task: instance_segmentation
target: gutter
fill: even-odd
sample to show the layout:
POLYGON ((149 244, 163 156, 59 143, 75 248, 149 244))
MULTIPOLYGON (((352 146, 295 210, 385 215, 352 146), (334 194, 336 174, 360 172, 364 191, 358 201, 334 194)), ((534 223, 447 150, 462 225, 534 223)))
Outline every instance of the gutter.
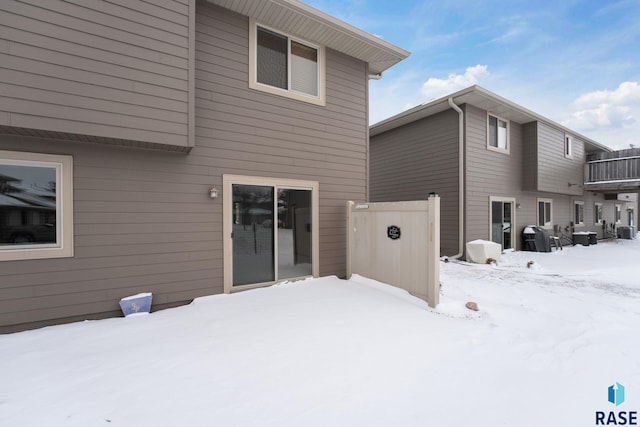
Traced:
POLYGON ((448 104, 458 113, 459 117, 458 133, 459 143, 459 221, 459 253, 447 258, 454 259, 460 259, 464 253, 464 173, 464 136, 463 132, 464 120, 464 112, 453 102, 453 97, 448 97, 448 104))

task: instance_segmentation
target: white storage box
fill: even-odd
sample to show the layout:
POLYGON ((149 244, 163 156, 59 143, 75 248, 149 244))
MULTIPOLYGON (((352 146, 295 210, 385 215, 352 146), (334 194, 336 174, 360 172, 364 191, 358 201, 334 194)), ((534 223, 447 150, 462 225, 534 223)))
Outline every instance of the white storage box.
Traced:
POLYGON ((487 263, 488 258, 497 261, 499 261, 502 249, 500 244, 491 241, 479 240, 475 240, 466 243, 466 255, 467 261, 482 264, 487 263))

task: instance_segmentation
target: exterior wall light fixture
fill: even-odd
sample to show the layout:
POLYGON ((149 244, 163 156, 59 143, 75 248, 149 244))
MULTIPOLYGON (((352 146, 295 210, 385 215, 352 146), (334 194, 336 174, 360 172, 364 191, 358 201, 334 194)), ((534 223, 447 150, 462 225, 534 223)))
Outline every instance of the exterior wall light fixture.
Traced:
POLYGON ((218 196, 218 190, 216 186, 210 186, 209 190, 209 194, 211 199, 216 199, 218 196))

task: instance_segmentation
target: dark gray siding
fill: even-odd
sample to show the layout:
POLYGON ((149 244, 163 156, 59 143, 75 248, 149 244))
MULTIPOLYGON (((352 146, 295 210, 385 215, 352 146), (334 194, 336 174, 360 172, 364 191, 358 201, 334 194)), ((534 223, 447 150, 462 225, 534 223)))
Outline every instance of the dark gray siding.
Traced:
POLYGON ((74 258, 2 262, 0 270, 0 327, 29 322, 34 326, 55 321, 118 314, 120 297, 143 291, 154 292, 154 307, 170 306, 199 296, 223 292, 222 196, 213 201, 207 196, 210 184, 222 188, 222 174, 266 176, 320 181, 320 274, 345 275, 345 221, 347 200, 364 200, 366 195, 367 118, 366 105, 367 68, 365 63, 332 51, 327 50, 327 107, 321 107, 248 89, 248 18, 220 8, 198 2, 196 61, 197 93, 196 145, 188 155, 184 154, 15 136, 0 136, 0 149, 72 155, 74 160, 74 258))
POLYGON ((446 256, 458 253, 458 208, 459 204, 458 131, 458 114, 451 110, 446 111, 375 136, 370 138, 370 201, 393 201, 422 200, 427 198, 430 192, 437 192, 441 198, 441 253, 446 256))
POLYGON ((183 147, 190 146, 189 135, 189 94, 192 90, 189 72, 191 46, 193 37, 189 29, 190 16, 194 14, 195 1, 101 2, 80 0, 66 1, 21 1, 8 0, 0 2, 0 72, 2 76, 0 87, 0 126, 6 127, 5 132, 39 134, 25 129, 83 135, 114 140, 127 140, 183 147))

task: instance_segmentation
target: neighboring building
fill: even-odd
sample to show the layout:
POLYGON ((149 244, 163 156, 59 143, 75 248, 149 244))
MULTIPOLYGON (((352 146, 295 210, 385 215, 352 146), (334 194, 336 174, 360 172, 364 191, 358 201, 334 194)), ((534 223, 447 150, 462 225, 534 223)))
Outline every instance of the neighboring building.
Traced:
POLYGON ((431 191, 441 195, 441 253, 452 257, 464 252, 465 243, 477 239, 490 240, 500 243, 504 249, 522 247, 521 234, 525 226, 532 224, 547 228, 551 234, 571 236, 573 231, 595 231, 599 237, 610 236, 615 226, 637 224, 637 193, 640 188, 640 152, 614 152, 602 145, 478 86, 473 86, 446 97, 416 107, 374 125, 370 128, 370 202, 424 199, 431 191), (600 169, 614 172, 599 178, 595 174, 600 169), (585 175, 587 157, 591 161, 585 175), (612 157, 607 162, 598 157, 612 157))
POLYGON ((0 4, 0 113, 0 331, 7 332, 56 323, 117 315, 120 298, 140 292, 153 292, 154 309, 183 304, 200 296, 270 284, 286 278, 345 274, 345 239, 346 201, 366 199, 368 142, 368 80, 408 56, 408 52, 295 0, 154 0, 139 2, 74 1, 29 3, 6 0, 0 4))

